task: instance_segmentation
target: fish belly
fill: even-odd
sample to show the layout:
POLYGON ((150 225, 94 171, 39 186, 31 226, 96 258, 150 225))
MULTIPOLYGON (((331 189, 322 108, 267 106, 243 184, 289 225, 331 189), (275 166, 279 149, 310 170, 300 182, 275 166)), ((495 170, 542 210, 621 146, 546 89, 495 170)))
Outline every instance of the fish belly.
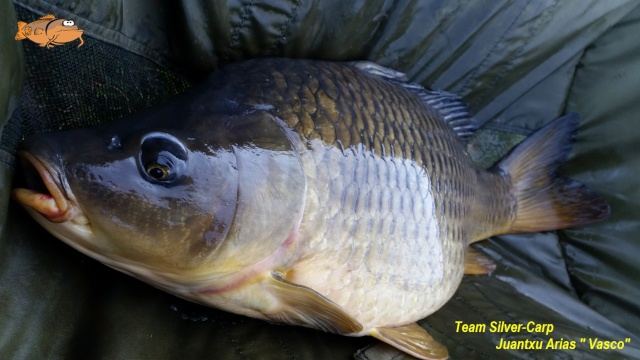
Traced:
POLYGON ((335 147, 326 147, 319 141, 312 141, 311 150, 302 155, 308 182, 306 208, 299 236, 300 259, 287 275, 288 280, 312 288, 332 300, 363 324, 363 336, 373 327, 401 325, 421 319, 441 307, 454 293, 462 278, 465 242, 452 238, 447 220, 437 215, 439 194, 434 194, 429 176, 423 168, 410 160, 379 156, 363 148, 342 149, 335 147))

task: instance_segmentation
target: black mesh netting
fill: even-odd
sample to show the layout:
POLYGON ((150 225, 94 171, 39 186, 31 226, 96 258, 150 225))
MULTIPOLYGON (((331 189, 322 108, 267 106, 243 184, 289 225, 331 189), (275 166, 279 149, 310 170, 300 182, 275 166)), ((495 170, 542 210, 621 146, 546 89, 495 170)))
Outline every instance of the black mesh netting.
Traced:
MULTIPOLYGON (((143 57, 126 51, 121 48, 95 39, 85 33, 83 46, 78 49, 76 41, 49 49, 41 47, 28 40, 22 40, 25 55, 26 79, 24 92, 19 105, 3 132, 0 142, 0 146, 11 153, 15 152, 21 140, 27 135, 38 132, 43 132, 96 125, 149 107, 187 89, 191 84, 184 78, 143 57)), ((44 14, 36 14, 16 5, 17 18, 28 23, 39 18, 44 14)))

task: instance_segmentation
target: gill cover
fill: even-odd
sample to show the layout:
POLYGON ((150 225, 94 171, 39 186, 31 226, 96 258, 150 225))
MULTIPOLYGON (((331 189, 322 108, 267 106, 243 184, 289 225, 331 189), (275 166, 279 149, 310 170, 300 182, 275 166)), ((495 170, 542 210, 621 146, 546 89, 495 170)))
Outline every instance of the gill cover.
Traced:
POLYGON ((224 244, 218 250, 216 256, 218 264, 225 267, 224 272, 239 270, 262 261, 274 262, 273 267, 286 266, 295 249, 295 239, 301 222, 306 196, 306 179, 296 146, 300 141, 299 136, 273 115, 264 111, 255 111, 231 117, 225 123, 225 133, 235 157, 238 174, 238 189, 235 214, 224 244))

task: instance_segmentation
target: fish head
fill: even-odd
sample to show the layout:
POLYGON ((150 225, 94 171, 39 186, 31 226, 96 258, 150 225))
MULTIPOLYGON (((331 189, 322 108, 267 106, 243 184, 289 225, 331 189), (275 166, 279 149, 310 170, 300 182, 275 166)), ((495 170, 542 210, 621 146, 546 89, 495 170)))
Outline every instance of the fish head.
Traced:
POLYGON ((51 34, 56 33, 68 31, 72 31, 79 30, 77 24, 76 26, 74 21, 66 19, 55 19, 45 24, 46 24, 47 33, 51 34))
POLYGON ((13 196, 47 230, 76 249, 110 266, 174 293, 204 286, 212 286, 227 275, 240 272, 266 260, 282 263, 295 249, 295 237, 302 215, 306 184, 299 158, 277 118, 263 109, 222 110, 196 104, 189 98, 149 112, 93 128, 34 135, 27 139, 19 153, 25 176, 24 184, 13 190, 13 196))
POLYGON ((76 26, 74 21, 65 19, 56 19, 50 23, 47 29, 47 37, 55 37, 55 41, 58 43, 64 43, 72 41, 77 39, 81 37, 83 33, 83 30, 81 30, 76 26))

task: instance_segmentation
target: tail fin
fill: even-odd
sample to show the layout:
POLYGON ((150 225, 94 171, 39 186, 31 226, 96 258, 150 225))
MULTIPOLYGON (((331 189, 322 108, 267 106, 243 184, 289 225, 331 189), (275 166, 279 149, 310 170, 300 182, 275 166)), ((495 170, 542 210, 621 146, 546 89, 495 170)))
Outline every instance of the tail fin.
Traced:
POLYGON ((506 233, 533 232, 566 228, 587 224, 605 219, 610 213, 609 205, 599 196, 577 181, 556 176, 556 170, 568 157, 579 123, 579 116, 575 113, 571 113, 555 120, 537 131, 521 143, 505 158, 492 169, 509 177, 517 199, 517 215, 506 233))
POLYGON ((26 37, 23 33, 23 31, 22 31, 27 24, 27 23, 22 21, 18 21, 17 26, 18 29, 16 34, 15 36, 15 40, 21 40, 26 39, 26 37))

